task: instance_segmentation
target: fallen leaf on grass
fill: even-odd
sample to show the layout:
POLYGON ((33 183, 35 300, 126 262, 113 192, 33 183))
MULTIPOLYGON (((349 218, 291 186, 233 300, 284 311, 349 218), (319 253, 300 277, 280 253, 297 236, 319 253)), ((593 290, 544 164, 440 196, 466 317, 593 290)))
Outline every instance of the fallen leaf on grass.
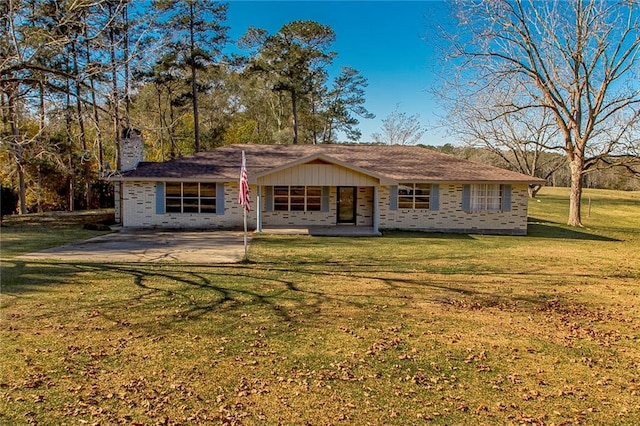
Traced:
POLYGON ((489 412, 490 410, 488 406, 484 404, 480 404, 474 411, 474 414, 480 414, 480 412, 489 412))

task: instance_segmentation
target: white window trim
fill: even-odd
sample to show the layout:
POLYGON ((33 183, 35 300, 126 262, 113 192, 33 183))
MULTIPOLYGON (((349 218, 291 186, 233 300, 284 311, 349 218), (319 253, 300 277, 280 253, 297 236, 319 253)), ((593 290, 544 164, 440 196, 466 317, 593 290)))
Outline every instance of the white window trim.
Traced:
POLYGON ((201 186, 202 182, 165 182, 165 213, 182 214, 216 214, 218 200, 217 197, 217 185, 214 183, 208 183, 214 187, 214 196, 202 196, 201 186), (184 183, 189 184, 198 184, 198 197, 184 197, 184 183), (185 198, 188 200, 197 200, 198 210, 197 212, 185 212, 184 209, 185 204, 184 202, 185 198), (180 196, 168 195, 167 185, 180 184, 180 196), (202 212, 202 200, 214 200, 213 211, 202 212), (168 200, 177 200, 180 199, 180 212, 173 211, 169 211, 169 205, 168 200))
POLYGON ((430 210, 431 206, 431 196, 432 186, 431 184, 427 184, 412 182, 403 182, 399 184, 398 189, 397 201, 398 209, 409 210, 430 210), (428 200, 429 205, 426 207, 420 207, 416 208, 416 197, 421 198, 428 197, 429 201, 428 200), (428 187, 428 194, 416 194, 416 185, 424 185, 428 187), (408 195, 404 195, 400 194, 401 186, 412 186, 412 194, 408 195), (403 198, 411 198, 411 207, 405 207, 401 206, 402 201, 400 200, 403 198))
POLYGON ((318 212, 322 211, 322 186, 318 186, 310 185, 312 186, 302 185, 275 185, 273 188, 273 212, 318 212), (291 210, 291 197, 292 199, 291 190, 292 187, 304 187, 304 206, 303 210, 291 210), (280 210, 276 207, 280 204, 276 204, 276 197, 284 197, 284 195, 277 195, 276 192, 277 188, 282 188, 287 187, 287 210, 280 210), (313 210, 309 210, 309 199, 308 188, 316 188, 320 191, 317 197, 319 200, 318 208, 313 210))
POLYGON ((472 184, 470 187, 470 196, 469 203, 470 211, 475 212, 498 212, 502 210, 503 188, 501 184, 472 184))

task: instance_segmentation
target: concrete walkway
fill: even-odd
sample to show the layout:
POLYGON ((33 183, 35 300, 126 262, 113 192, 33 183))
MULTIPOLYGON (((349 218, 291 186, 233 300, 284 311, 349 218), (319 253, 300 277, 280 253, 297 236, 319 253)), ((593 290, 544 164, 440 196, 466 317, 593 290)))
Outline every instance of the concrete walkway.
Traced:
MULTIPOLYGON (((38 260, 51 259, 63 261, 84 262, 170 262, 193 263, 233 263, 243 260, 244 254, 243 233, 234 231, 134 231, 124 230, 119 232, 108 234, 87 240, 53 248, 38 252, 20 256, 20 260, 38 260)), ((249 241, 252 234, 248 234, 249 241)))
MULTIPOLYGON (((233 263, 241 261, 244 257, 243 233, 238 231, 129 230, 122 230, 117 232, 74 243, 20 256, 17 258, 23 260, 53 260, 75 262, 172 262, 206 264, 217 263, 233 263)), ((362 237, 379 236, 371 227, 341 226, 312 227, 295 228, 287 227, 275 227, 262 230, 266 234, 293 234, 317 236, 358 236, 362 237)), ((248 241, 250 242, 252 233, 248 233, 248 241)))

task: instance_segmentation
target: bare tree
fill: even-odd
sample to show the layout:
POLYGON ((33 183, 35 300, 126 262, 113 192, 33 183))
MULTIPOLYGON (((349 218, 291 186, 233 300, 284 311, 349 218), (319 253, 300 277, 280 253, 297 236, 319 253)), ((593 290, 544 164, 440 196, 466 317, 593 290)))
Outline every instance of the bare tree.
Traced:
POLYGON ((381 131, 372 134, 371 137, 375 143, 389 144, 408 145, 416 144, 420 139, 426 130, 420 123, 418 113, 410 116, 403 112, 398 112, 398 105, 396 109, 391 113, 382 121, 383 125, 381 131))
POLYGON ((468 97, 497 93, 515 87, 519 88, 517 97, 503 100, 499 107, 506 114, 529 110, 547 112, 552 116, 559 133, 561 144, 557 147, 565 153, 571 169, 571 192, 568 225, 581 226, 580 206, 584 174, 604 161, 615 163, 636 162, 628 166, 637 171, 638 157, 633 155, 633 149, 637 149, 640 114, 640 87, 638 80, 640 57, 640 9, 638 0, 582 0, 537 2, 533 0, 495 0, 480 2, 459 1, 457 13, 463 33, 450 36, 452 57, 459 65, 456 83, 468 97))
MULTIPOLYGON (((518 96, 509 92, 493 93, 491 98, 480 94, 476 97, 456 96, 446 98, 447 104, 450 108, 446 120, 449 130, 471 147, 487 149, 501 159, 503 164, 512 170, 535 177, 547 179, 557 170, 566 165, 566 158, 555 155, 548 155, 547 151, 552 150, 561 144, 560 132, 550 111, 546 110, 525 109, 517 111, 511 111, 503 106, 508 100, 504 98, 514 99, 518 96)), ((534 197, 541 188, 541 184, 532 184, 529 188, 529 197, 534 197)), ((441 93, 440 98, 445 99, 441 93)))

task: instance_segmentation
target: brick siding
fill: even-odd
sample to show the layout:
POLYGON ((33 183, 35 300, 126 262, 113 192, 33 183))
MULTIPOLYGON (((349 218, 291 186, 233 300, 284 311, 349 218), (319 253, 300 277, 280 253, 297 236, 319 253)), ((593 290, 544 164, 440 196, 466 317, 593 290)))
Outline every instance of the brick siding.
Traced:
MULTIPOLYGON (((481 233, 497 233, 525 235, 527 231, 527 212, 528 194, 526 185, 512 185, 512 197, 511 212, 466 212, 462 210, 462 184, 441 184, 439 190, 439 211, 432 210, 390 209, 390 189, 387 185, 378 188, 379 210, 379 229, 389 229, 481 233)), ((123 208, 122 212, 123 226, 135 228, 150 227, 215 229, 240 229, 243 225, 243 214, 241 206, 237 203, 238 183, 225 183, 224 215, 189 213, 156 213, 156 184, 152 182, 123 182, 123 208)), ((276 226, 336 226, 336 187, 330 187, 329 212, 286 212, 282 211, 264 212, 265 205, 263 196, 263 227, 276 226)), ((357 226, 373 226, 373 187, 357 187, 357 226)), ((248 216, 249 229, 256 229, 256 206, 255 187, 251 187, 252 211, 248 216)))
MULTIPOLYGON (((124 207, 123 222, 123 227, 138 228, 154 227, 175 228, 218 229, 241 229, 243 225, 243 214, 242 207, 237 203, 238 183, 225 183, 224 188, 224 215, 212 213, 171 213, 157 214, 156 201, 156 182, 125 182, 123 192, 123 203, 124 207)), ((248 226, 252 229, 256 228, 255 211, 248 214, 248 226)), ((255 197, 252 196, 252 207, 255 207, 255 197)))
POLYGON ((440 184, 439 189, 439 210, 420 210, 404 209, 390 210, 390 189, 387 185, 379 188, 380 220, 380 229, 396 229, 430 231, 462 232, 477 233, 499 233, 525 235, 527 231, 527 216, 528 194, 526 185, 512 185, 511 212, 466 212, 462 210, 462 184, 440 184))

